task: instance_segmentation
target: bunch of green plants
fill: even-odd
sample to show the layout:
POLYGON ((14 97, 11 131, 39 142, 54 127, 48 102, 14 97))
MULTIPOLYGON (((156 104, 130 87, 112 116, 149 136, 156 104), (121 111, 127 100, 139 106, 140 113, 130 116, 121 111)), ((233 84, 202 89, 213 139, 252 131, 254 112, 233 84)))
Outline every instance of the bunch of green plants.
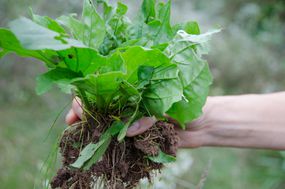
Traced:
MULTIPOLYGON (((30 11, 30 18, 21 17, 9 23, 9 28, 0 28, 0 58, 9 53, 15 53, 20 56, 27 57, 32 57, 44 62, 48 71, 38 77, 36 90, 38 94, 43 94, 56 85, 65 93, 74 93, 82 99, 85 115, 96 117, 92 112, 112 117, 111 125, 106 126, 106 131, 101 137, 99 142, 95 144, 91 143, 83 149, 80 156, 72 166, 79 168, 88 168, 99 159, 107 148, 111 139, 116 137, 119 141, 123 141, 128 127, 137 119, 143 116, 154 116, 158 119, 163 120, 166 114, 179 122, 180 126, 184 128, 186 123, 198 117, 202 111, 212 79, 208 65, 202 56, 208 52, 207 42, 216 31, 201 34, 198 24, 194 22, 172 25, 170 21, 171 1, 165 3, 154 0, 143 0, 139 13, 132 21, 126 16, 128 7, 119 1, 116 7, 111 6, 107 1, 101 0, 94 2, 90 0, 84 0, 83 12, 80 18, 73 14, 66 16, 62 16, 54 20, 46 16, 39 16, 30 11), (126 122, 123 118, 128 118, 126 122)), ((163 154, 149 159, 159 162, 166 162, 173 159, 163 154)))

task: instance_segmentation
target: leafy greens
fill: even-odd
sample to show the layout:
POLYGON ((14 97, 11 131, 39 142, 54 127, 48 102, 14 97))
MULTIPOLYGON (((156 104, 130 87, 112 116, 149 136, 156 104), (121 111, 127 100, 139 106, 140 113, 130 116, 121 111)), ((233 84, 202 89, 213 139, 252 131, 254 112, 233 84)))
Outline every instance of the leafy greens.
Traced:
MULTIPOLYGON (((126 130, 130 123, 140 116, 155 116, 160 119, 166 114, 177 120, 184 129, 185 123, 198 117, 205 102, 212 79, 208 64, 201 56, 207 52, 207 42, 212 35, 219 30, 200 35, 200 30, 197 22, 189 22, 172 26, 170 21, 171 1, 165 3, 154 0, 143 0, 141 8, 136 18, 132 22, 126 15, 128 7, 119 1, 114 9, 106 0, 98 0, 94 3, 90 0, 84 0, 83 12, 80 19, 75 15, 62 16, 54 20, 46 16, 35 15, 31 10, 31 18, 22 17, 11 22, 8 29, 0 27, 0 58, 9 53, 14 53, 24 57, 32 57, 44 62, 49 70, 37 78, 37 86, 36 90, 38 94, 43 94, 56 85, 64 89, 72 89, 77 95, 81 97, 86 108, 96 107, 98 111, 106 113, 117 111, 131 119, 117 132, 119 140, 123 140, 126 130)), ((109 145, 111 134, 97 144, 90 144, 83 151, 78 161, 74 163, 74 167, 81 167, 88 161, 97 162, 92 155, 100 148, 103 154, 105 148, 100 147, 109 145)))

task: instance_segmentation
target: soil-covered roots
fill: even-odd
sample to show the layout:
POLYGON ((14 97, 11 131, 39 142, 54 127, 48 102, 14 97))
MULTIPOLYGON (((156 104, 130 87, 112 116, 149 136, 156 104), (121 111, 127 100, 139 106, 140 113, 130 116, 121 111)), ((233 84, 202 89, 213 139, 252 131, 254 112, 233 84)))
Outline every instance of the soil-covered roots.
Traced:
POLYGON ((66 189, 70 188, 77 189, 92 189, 97 180, 103 180, 104 188, 111 189, 129 189, 133 188, 138 184, 140 179, 145 178, 151 179, 151 175, 154 170, 160 170, 163 166, 162 164, 153 162, 146 157, 150 156, 157 156, 160 150, 167 154, 175 156, 177 148, 178 140, 173 124, 161 121, 159 121, 150 129, 141 135, 131 138, 126 138, 123 142, 119 143, 116 138, 113 138, 106 152, 101 159, 88 170, 75 169, 69 166, 70 164, 74 163, 80 154, 80 150, 90 143, 97 143, 101 134, 106 128, 107 123, 98 125, 98 123, 91 119, 87 122, 78 124, 65 131, 60 142, 60 151, 62 155, 62 168, 58 170, 57 174, 53 179, 51 183, 51 188, 59 188, 66 189))

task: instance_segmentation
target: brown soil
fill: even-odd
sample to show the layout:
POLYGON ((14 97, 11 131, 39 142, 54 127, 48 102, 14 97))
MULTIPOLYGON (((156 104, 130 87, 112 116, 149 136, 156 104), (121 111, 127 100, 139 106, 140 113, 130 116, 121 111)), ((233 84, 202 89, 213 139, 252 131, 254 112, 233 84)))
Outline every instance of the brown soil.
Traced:
MULTIPOLYGON (((112 139, 111 143, 101 160, 95 164, 87 171, 71 168, 69 165, 75 162, 79 155, 81 149, 92 142, 94 143, 98 142, 100 136, 103 131, 107 129, 102 126, 98 126, 98 123, 94 119, 90 119, 85 123, 80 123, 65 131, 60 142, 60 151, 62 155, 62 168, 58 170, 57 174, 51 182, 51 188, 74 189, 92 189, 94 184, 98 178, 103 178, 104 182, 103 181, 104 188, 111 189, 129 189, 133 188, 138 184, 140 179, 147 178, 151 181, 151 175, 153 170, 160 170, 163 166, 162 164, 153 162, 146 158, 149 155, 153 156, 158 154, 160 149, 164 152, 171 155, 176 155, 178 140, 173 124, 165 122, 159 121, 149 130, 141 135, 131 138, 125 138, 124 142, 119 143, 116 138, 112 139)), ((105 125, 110 125, 105 122, 105 125)))

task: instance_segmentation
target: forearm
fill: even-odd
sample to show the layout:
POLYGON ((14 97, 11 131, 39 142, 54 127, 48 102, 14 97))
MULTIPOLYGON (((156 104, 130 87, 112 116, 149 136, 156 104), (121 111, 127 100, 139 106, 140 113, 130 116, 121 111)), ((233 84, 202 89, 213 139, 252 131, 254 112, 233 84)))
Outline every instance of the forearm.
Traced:
POLYGON ((281 93, 262 95, 246 95, 236 96, 214 97, 209 98, 204 109, 205 115, 199 122, 204 128, 196 132, 190 130, 187 132, 192 132, 199 142, 201 146, 216 146, 237 147, 256 148, 279 149, 285 149, 285 92, 281 93), (198 137, 202 137, 199 140, 198 137))

